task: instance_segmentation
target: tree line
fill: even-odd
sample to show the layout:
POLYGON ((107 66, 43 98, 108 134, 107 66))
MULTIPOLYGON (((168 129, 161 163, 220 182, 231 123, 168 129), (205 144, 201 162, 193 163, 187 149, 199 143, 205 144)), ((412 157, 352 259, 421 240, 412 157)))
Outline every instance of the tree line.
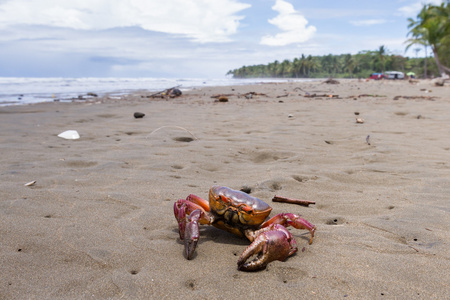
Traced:
POLYGON ((231 75, 235 78, 275 77, 290 78, 322 78, 326 77, 349 78, 361 78, 368 77, 372 73, 383 73, 388 70, 402 71, 406 73, 413 72, 420 77, 434 77, 450 71, 450 47, 450 5, 447 1, 438 6, 428 4, 424 6, 416 19, 408 19, 409 37, 406 50, 415 45, 413 49, 416 54, 416 58, 405 57, 401 55, 390 54, 384 45, 375 50, 362 51, 357 54, 349 54, 314 56, 302 54, 292 60, 275 61, 267 64, 245 66, 228 71, 227 75, 231 75), (423 46, 425 53, 425 57, 417 57, 423 46), (428 47, 431 51, 432 57, 428 56, 428 47))

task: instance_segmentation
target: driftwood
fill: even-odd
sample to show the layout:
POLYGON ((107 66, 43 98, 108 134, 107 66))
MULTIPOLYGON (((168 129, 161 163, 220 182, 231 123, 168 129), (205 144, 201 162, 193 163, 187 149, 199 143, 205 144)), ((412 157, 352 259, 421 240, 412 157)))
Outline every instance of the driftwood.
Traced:
POLYGON ((313 201, 297 199, 293 199, 279 196, 274 196, 272 200, 274 202, 280 202, 285 203, 296 204, 304 206, 308 206, 311 204, 315 204, 315 202, 313 201))
POLYGON ((331 84, 339 84, 340 82, 331 78, 328 78, 327 80, 322 83, 331 84))
POLYGON ((347 98, 354 98, 359 97, 357 98, 366 97, 387 97, 386 95, 370 94, 360 94, 362 95, 354 96, 350 96, 347 98))
POLYGON ((180 85, 177 86, 157 92, 148 96, 145 97, 150 98, 163 98, 168 97, 172 98, 180 96, 182 94, 180 90, 178 88, 182 86, 180 85))
POLYGON ((339 98, 339 95, 327 94, 305 94, 304 97, 309 98, 314 98, 318 97, 323 98, 321 97, 332 98, 339 98))
POLYGON ((435 86, 443 86, 445 85, 445 81, 446 81, 450 80, 450 79, 447 75, 446 77, 440 77, 433 80, 435 86))
POLYGON ((254 95, 255 96, 267 96, 267 95, 263 93, 250 92, 245 94, 244 93, 244 97, 248 99, 252 99, 254 95))
POLYGON ((218 99, 222 97, 225 97, 234 96, 234 94, 216 94, 214 95, 213 95, 209 98, 214 98, 218 99))
MULTIPOLYGON (((251 92, 247 92, 249 93, 242 94, 238 94, 237 96, 239 99, 242 95, 243 96, 248 99, 252 99, 254 95, 255 96, 267 96, 267 95, 263 93, 251 92)), ((226 97, 235 96, 237 95, 235 94, 214 94, 216 95, 212 95, 211 98, 215 98, 218 99, 226 97)))
POLYGON ((396 96, 392 99, 394 100, 398 100, 402 98, 405 99, 423 99, 433 101, 437 98, 439 97, 431 96, 396 96))

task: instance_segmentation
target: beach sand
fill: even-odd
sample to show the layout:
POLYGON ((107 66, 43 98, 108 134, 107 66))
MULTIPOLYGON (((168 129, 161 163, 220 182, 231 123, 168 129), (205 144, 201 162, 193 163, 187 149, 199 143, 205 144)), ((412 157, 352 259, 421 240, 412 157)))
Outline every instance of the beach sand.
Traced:
POLYGON ((321 81, 194 89, 175 99, 154 99, 145 97, 146 93, 136 93, 119 100, 106 97, 87 103, 48 103, 0 108, 0 266, 0 299, 181 299, 227 299, 231 298, 328 299, 448 299, 450 259, 450 135, 450 86, 436 87, 430 82, 340 80, 340 84, 326 84, 321 81), (205 198, 211 185, 223 185, 234 189, 249 188, 252 194, 273 206, 272 216, 283 211, 299 214, 317 226, 314 242, 309 246, 309 232, 290 228, 300 250, 285 261, 272 261, 265 270, 251 273, 238 271, 236 262, 250 242, 210 226, 202 226, 194 260, 185 260, 173 211, 173 202, 192 193, 205 198), (272 202, 273 195, 316 201, 308 207, 272 202), (56 135, 66 130, 78 130, 81 139, 65 140, 56 135), (227 102, 217 102, 211 95, 230 94, 227 102), (146 113, 143 119, 133 118, 135 112, 146 113), (242 95, 250 92, 260 93, 248 99, 242 95), (304 91, 321 96, 307 98, 304 91), (357 123, 356 118, 363 118, 365 123, 357 123))

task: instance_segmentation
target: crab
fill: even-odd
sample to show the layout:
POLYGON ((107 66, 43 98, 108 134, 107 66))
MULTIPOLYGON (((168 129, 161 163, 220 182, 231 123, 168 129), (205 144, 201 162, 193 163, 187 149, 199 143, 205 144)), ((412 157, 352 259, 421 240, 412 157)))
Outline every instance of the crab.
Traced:
POLYGON ((212 186, 209 192, 209 201, 192 194, 185 199, 180 199, 174 203, 174 213, 179 225, 180 240, 184 240, 184 254, 188 260, 192 259, 199 239, 199 224, 211 225, 241 237, 246 237, 251 243, 242 254, 237 263, 239 271, 257 271, 265 268, 267 264, 275 260, 283 261, 288 257, 298 251, 295 239, 285 227, 292 226, 298 229, 308 229, 311 235, 309 244, 312 243, 316 227, 298 215, 291 213, 281 213, 265 221, 272 209, 267 203, 244 192, 220 186, 212 186), (253 260, 249 260, 252 256, 256 256, 253 260))

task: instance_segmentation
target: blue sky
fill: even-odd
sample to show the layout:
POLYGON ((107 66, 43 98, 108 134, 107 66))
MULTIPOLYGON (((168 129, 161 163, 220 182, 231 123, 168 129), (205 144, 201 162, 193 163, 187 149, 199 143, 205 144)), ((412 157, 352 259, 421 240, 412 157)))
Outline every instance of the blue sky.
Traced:
MULTIPOLYGON (((355 0, 171 0, 0 0, 0 77, 154 77, 183 78, 187 77, 222 78, 228 70, 238 68, 244 65, 263 64, 277 60, 292 59, 301 55, 354 54, 362 50, 374 50, 383 44, 391 53, 404 55, 408 18, 415 18, 423 3, 441 4, 442 0, 379 0, 375 1, 355 0)), ((406 55, 416 56, 411 49, 406 55)), ((417 55, 424 56, 423 49, 417 55)))

